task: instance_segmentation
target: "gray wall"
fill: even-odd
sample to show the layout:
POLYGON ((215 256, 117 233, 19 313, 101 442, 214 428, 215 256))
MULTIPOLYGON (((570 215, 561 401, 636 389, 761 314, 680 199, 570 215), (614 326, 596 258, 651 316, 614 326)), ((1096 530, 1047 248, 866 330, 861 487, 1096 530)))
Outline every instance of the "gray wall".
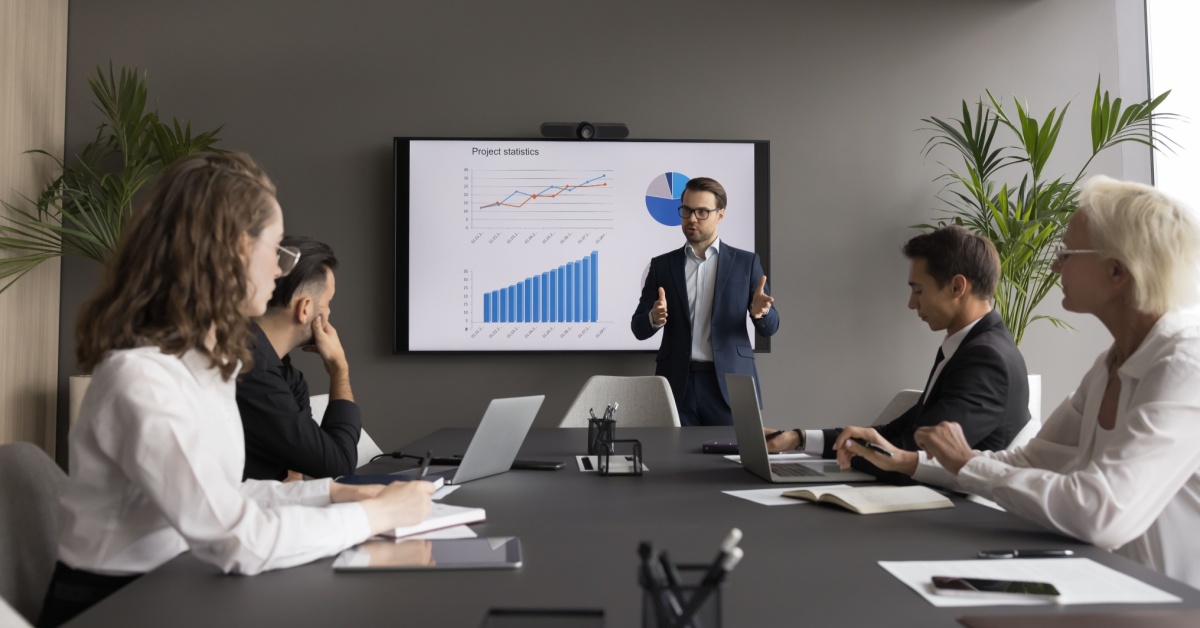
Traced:
MULTIPOLYGON (((939 340, 907 308, 906 263, 897 251, 913 225, 933 218, 939 164, 921 157, 923 116, 957 116, 960 99, 976 100, 984 90, 1023 97, 1040 116, 1071 99, 1074 103, 1052 168, 1077 168, 1088 150, 1087 114, 1097 75, 1116 93, 1141 100, 1147 88, 1142 2, 1115 0, 946 0, 809 2, 772 0, 590 3, 515 1, 404 2, 376 0, 348 3, 284 0, 169 3, 130 0, 74 1, 70 10, 67 128, 68 155, 89 140, 98 121, 84 78, 110 61, 143 69, 162 111, 203 129, 223 125, 224 148, 247 151, 263 164, 279 187, 288 233, 316 235, 330 242, 342 259, 333 318, 351 359, 354 389, 374 438, 387 450, 442 426, 473 425, 491 397, 546 393, 538 425, 554 425, 589 374, 652 374, 652 355, 567 355, 401 356, 391 355, 391 138, 398 135, 532 137, 543 120, 625 121, 637 138, 769 139, 773 150, 771 281, 783 320, 771 354, 758 357, 768 411, 778 425, 827 426, 872 418, 898 388, 922 387, 939 340)), ((1066 315, 1079 331, 1073 334, 1038 324, 1022 346, 1032 372, 1043 373, 1047 412, 1068 393, 1109 338, 1092 319, 1066 315)), ((69 259, 63 268, 63 384, 73 369, 73 320, 98 279, 95 265, 69 259)), ((1126 150, 1095 162, 1092 172, 1148 181, 1149 159, 1145 151, 1126 150)), ((306 355, 301 361, 317 393, 327 387, 320 364, 306 355)), ((1045 310, 1059 313, 1055 294, 1045 310)))

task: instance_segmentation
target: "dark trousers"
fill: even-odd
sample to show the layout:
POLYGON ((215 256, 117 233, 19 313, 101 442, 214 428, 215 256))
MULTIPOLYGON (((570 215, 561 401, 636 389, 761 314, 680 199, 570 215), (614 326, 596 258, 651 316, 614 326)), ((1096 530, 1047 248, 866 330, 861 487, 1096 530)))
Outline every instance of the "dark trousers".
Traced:
POLYGON ((139 577, 141 575, 119 576, 110 576, 74 569, 58 561, 55 568, 38 623, 38 628, 55 628, 70 620, 139 577))
POLYGON ((733 425, 730 407, 723 397, 712 363, 703 363, 693 362, 682 398, 682 403, 678 408, 681 424, 687 426, 733 425))

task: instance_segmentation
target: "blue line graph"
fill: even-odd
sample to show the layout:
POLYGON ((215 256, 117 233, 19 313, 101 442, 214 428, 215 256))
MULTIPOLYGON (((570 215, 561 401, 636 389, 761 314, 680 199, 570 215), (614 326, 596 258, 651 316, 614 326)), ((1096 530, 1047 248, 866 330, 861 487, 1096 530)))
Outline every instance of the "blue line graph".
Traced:
POLYGON ((480 209, 487 209, 493 207, 505 207, 520 208, 532 200, 540 198, 554 198, 563 193, 582 188, 604 187, 608 183, 595 183, 608 176, 603 174, 578 184, 561 186, 551 184, 540 191, 532 194, 516 189, 503 199, 480 207, 480 209), (508 201, 519 196, 526 197, 518 204, 513 204, 508 201))

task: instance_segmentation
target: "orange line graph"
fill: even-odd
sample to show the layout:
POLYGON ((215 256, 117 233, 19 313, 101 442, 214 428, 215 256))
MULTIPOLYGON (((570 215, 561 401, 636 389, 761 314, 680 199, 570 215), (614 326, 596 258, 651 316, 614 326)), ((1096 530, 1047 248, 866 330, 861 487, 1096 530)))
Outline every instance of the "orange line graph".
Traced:
POLYGON ((531 194, 519 190, 515 190, 502 200, 486 205, 481 206, 480 209, 487 209, 493 207, 503 207, 520 208, 531 201, 540 198, 555 198, 565 192, 569 192, 575 189, 601 187, 606 187, 608 182, 594 183, 607 175, 601 175, 577 185, 549 186, 539 192, 531 194), (510 203, 514 196, 522 196, 526 197, 518 204, 510 203), (547 193, 553 189, 554 193, 547 193))

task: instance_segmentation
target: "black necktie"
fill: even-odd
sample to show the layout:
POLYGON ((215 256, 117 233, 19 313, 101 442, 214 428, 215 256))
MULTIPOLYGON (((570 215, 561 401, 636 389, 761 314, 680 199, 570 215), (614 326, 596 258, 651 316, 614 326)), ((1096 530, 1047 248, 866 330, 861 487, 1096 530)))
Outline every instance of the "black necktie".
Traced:
POLYGON ((930 372, 925 389, 922 394, 918 404, 923 405, 932 385, 934 375, 936 372, 939 365, 945 358, 943 351, 939 346, 936 356, 934 365, 930 372))

